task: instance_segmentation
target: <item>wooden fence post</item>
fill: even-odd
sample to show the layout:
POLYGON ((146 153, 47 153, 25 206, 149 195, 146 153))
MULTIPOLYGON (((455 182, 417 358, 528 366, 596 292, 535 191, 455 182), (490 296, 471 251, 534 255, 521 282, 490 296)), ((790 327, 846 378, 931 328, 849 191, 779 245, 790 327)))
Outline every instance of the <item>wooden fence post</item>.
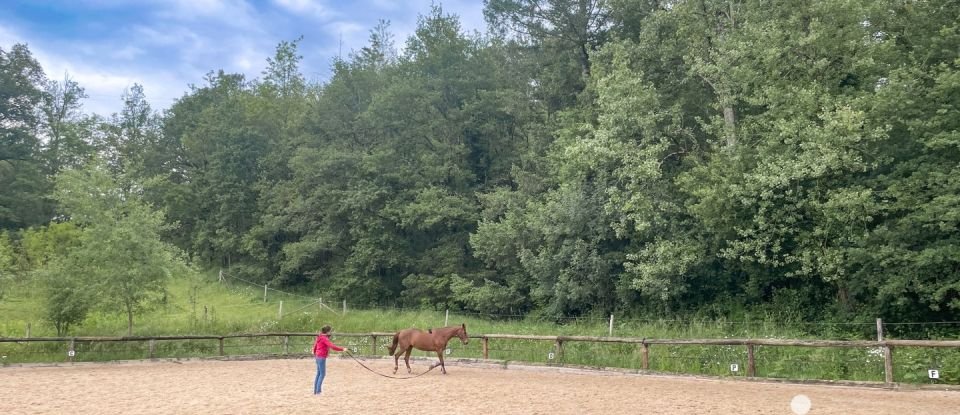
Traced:
POLYGON ((224 339, 223 337, 219 337, 219 354, 220 356, 224 356, 224 339))
POLYGON ((645 342, 641 344, 643 348, 642 351, 642 370, 649 370, 649 345, 645 342))
POLYGON ((563 341, 558 339, 556 342, 557 354, 557 360, 562 362, 563 358, 563 341))
POLYGON ((377 337, 376 335, 372 335, 372 345, 371 347, 372 355, 375 355, 374 356, 378 354, 377 347, 377 337))
POLYGON ((747 349, 748 364, 747 367, 747 377, 755 377, 756 375, 755 355, 754 350, 754 345, 749 343, 746 345, 747 349))
POLYGON ((149 348, 148 346, 149 352, 149 359, 151 359, 151 360, 155 358, 155 339, 150 339, 149 342, 149 348))
POLYGON ((489 358, 489 340, 490 339, 485 336, 483 337, 482 338, 482 351, 483 359, 486 359, 485 360, 489 358))
MULTIPOLYGON (((884 347, 884 360, 885 382, 886 384, 890 385, 894 383, 893 363, 893 353, 892 346, 886 345, 884 347)), ((877 341, 880 342, 884 341, 883 323, 882 318, 877 318, 876 321, 877 337, 877 341)))
POLYGON ((893 354, 893 347, 888 345, 884 346, 884 359, 885 381, 888 385, 894 384, 893 354))
POLYGON ((68 360, 71 364, 72 363, 74 362, 75 350, 75 338, 71 338, 69 342, 68 349, 68 360))
POLYGON ((289 353, 289 336, 284 336, 283 341, 283 351, 284 355, 290 354, 289 353))
POLYGON ((26 338, 30 338, 31 336, 31 323, 27 323, 26 326, 26 338))

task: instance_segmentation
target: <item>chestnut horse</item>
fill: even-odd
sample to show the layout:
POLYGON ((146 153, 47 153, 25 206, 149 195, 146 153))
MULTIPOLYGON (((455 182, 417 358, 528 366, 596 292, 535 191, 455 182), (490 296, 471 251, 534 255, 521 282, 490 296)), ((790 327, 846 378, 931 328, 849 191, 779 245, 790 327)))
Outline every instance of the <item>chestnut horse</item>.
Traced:
POLYGON ((442 374, 446 374, 443 353, 450 339, 455 336, 459 338, 463 344, 467 344, 469 340, 465 324, 461 324, 461 326, 453 326, 434 329, 425 332, 419 329, 413 328, 401 330, 394 335, 392 345, 388 346, 388 350, 395 358, 395 368, 393 374, 397 373, 399 356, 404 353, 404 359, 409 373, 411 373, 409 359, 411 352, 414 347, 420 350, 436 352, 439 358, 442 374))

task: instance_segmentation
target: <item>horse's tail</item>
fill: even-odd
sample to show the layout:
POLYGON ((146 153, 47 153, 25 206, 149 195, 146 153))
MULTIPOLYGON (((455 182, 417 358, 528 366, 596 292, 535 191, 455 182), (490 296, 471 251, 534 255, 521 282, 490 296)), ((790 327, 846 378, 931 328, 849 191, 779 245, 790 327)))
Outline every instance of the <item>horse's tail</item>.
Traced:
POLYGON ((393 340, 392 345, 388 346, 389 355, 393 355, 397 347, 399 340, 399 332, 398 332, 393 336, 393 340))

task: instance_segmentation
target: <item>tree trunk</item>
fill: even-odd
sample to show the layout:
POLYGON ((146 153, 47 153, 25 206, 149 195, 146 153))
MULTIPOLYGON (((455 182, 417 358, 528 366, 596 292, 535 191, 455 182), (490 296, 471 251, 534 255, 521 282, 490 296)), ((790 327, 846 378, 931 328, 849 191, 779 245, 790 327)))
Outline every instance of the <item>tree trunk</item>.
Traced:
POLYGON ((736 122, 736 115, 734 107, 729 104, 724 104, 723 108, 723 112, 725 127, 726 142, 728 147, 731 148, 735 147, 737 143, 736 122))
POLYGON ((589 79, 591 74, 590 67, 589 55, 586 44, 581 44, 578 51, 579 57, 579 62, 581 66, 582 75, 585 82, 589 79))

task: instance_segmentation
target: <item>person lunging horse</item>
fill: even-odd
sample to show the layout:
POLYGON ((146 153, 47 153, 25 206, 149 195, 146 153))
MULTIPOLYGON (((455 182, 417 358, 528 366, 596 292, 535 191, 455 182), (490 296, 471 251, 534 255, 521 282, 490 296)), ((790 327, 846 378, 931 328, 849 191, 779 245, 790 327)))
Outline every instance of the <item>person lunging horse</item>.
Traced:
POLYGON ((425 351, 433 351, 437 353, 442 374, 446 374, 443 353, 450 339, 457 336, 465 346, 469 341, 465 323, 460 326, 454 326, 432 329, 428 332, 413 328, 401 330, 394 335, 392 345, 388 346, 389 353, 395 357, 395 368, 393 373, 397 374, 399 356, 403 353, 408 373, 412 372, 409 362, 409 358, 413 348, 425 351))

